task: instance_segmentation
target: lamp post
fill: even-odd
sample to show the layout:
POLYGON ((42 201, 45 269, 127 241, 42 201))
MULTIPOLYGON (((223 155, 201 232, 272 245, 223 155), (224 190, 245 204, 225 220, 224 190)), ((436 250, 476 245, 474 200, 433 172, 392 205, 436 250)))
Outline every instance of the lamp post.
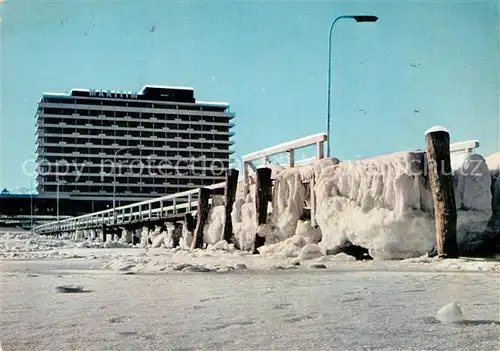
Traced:
POLYGON ((117 222, 116 221, 116 215, 115 211, 116 205, 116 159, 118 154, 123 151, 137 149, 141 149, 141 146, 130 146, 132 147, 127 147, 119 149, 114 153, 113 164, 113 223, 117 222))
POLYGON ((328 55, 328 82, 327 111, 327 157, 331 156, 330 155, 330 117, 331 95, 331 52, 332 34, 334 26, 336 22, 342 19, 354 19, 357 23, 366 22, 375 22, 378 20, 378 16, 368 15, 343 15, 334 19, 330 26, 329 32, 328 55))

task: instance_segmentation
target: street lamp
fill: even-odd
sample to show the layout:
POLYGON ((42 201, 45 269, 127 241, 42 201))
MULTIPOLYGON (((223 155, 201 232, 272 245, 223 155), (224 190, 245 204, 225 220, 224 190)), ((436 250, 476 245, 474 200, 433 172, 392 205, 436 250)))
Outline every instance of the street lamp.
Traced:
POLYGON ((116 216, 115 212, 116 204, 116 158, 119 153, 123 151, 137 149, 141 149, 143 145, 138 145, 140 146, 135 146, 127 147, 119 149, 114 153, 113 166, 113 223, 117 222, 116 221, 116 216))
POLYGON ((378 20, 378 16, 368 15, 343 15, 338 17, 332 22, 329 30, 328 59, 328 85, 327 108, 327 156, 330 157, 330 121, 331 91, 331 50, 332 36, 333 28, 336 22, 341 19, 353 19, 357 22, 375 22, 378 20))

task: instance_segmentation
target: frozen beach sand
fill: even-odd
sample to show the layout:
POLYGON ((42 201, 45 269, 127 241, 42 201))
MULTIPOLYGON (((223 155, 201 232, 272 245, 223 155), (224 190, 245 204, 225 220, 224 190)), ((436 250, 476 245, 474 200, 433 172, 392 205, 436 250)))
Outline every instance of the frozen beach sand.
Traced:
POLYGON ((30 260, 39 262, 60 260, 69 264, 76 264, 90 267, 90 269, 119 272, 165 272, 179 270, 179 265, 184 264, 205 268, 211 271, 244 270, 268 270, 288 268, 302 270, 316 264, 324 264, 327 269, 341 270, 382 271, 392 270, 421 271, 439 271, 500 272, 500 260, 474 258, 463 258, 448 260, 424 256, 402 260, 393 260, 355 261, 353 257, 345 254, 331 255, 326 256, 319 251, 312 250, 311 246, 318 246, 310 243, 306 248, 296 247, 293 240, 265 246, 266 250, 260 255, 253 255, 248 252, 236 250, 230 245, 211 245, 206 249, 189 250, 158 248, 141 248, 115 242, 103 242, 93 241, 77 242, 73 240, 59 239, 22 233, 12 234, 0 234, 0 258, 2 262, 30 260), (288 256, 295 249, 297 256, 288 256))

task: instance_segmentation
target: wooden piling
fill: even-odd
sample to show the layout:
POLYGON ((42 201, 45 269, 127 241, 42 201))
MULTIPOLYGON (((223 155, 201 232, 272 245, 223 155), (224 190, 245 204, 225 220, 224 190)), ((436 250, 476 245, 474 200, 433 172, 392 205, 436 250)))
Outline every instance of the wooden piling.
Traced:
POLYGON ((222 237, 226 242, 230 243, 233 236, 233 229, 231 216, 232 210, 236 195, 238 180, 239 171, 236 169, 229 169, 226 175, 226 179, 224 196, 225 216, 225 221, 223 233, 222 237))
MULTIPOLYGON (((270 168, 258 168, 256 174, 255 201, 257 220, 257 225, 266 224, 267 216, 268 203, 270 198, 271 190, 271 173, 272 173, 270 168)), ((254 254, 258 253, 257 249, 265 244, 265 237, 261 237, 256 232, 253 252, 254 254)))
POLYGON ((434 127, 426 131, 426 149, 428 172, 429 179, 433 196, 434 204, 436 236, 436 249, 439 257, 456 258, 459 254, 456 231, 457 221, 457 215, 450 156, 450 139, 448 131, 441 127, 434 127))
POLYGON ((107 238, 107 234, 106 227, 104 224, 101 226, 102 234, 102 241, 103 243, 106 242, 107 238))
POLYGON ((203 228, 208 218, 209 208, 209 199, 211 194, 211 190, 207 188, 199 188, 198 198, 197 221, 196 229, 195 229, 191 246, 191 249, 199 248, 203 248, 203 228))
POLYGON ((191 213, 186 213, 184 216, 184 221, 186 224, 186 226, 187 230, 194 233, 194 232, 196 228, 196 222, 193 217, 191 213))

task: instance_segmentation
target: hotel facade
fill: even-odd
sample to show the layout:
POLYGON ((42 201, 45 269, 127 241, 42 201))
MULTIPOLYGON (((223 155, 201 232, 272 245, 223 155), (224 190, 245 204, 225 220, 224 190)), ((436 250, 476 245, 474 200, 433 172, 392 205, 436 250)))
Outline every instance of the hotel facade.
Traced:
POLYGON ((231 120, 236 116, 230 112, 228 103, 195 101, 193 88, 156 86, 146 85, 138 92, 123 92, 86 89, 74 89, 68 94, 44 93, 39 103, 36 115, 37 189, 40 197, 56 197, 60 199, 91 201, 110 201, 115 194, 117 203, 128 203, 179 192, 224 181, 225 170, 229 167, 233 133, 231 120))

